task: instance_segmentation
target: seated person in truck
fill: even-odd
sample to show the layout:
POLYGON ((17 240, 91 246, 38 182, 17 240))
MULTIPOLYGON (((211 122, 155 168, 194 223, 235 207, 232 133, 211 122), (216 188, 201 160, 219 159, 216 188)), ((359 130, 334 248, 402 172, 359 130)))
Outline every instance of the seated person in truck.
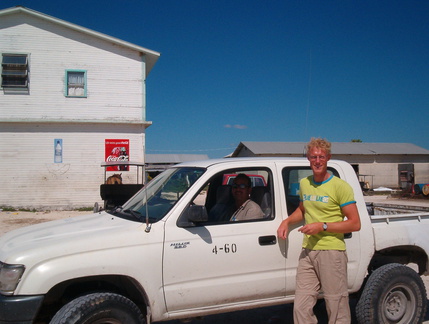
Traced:
POLYGON ((232 187, 232 194, 235 202, 234 206, 235 210, 230 220, 233 221, 240 221, 247 220, 264 218, 264 214, 259 205, 250 199, 251 187, 251 180, 246 174, 240 173, 235 178, 232 187))

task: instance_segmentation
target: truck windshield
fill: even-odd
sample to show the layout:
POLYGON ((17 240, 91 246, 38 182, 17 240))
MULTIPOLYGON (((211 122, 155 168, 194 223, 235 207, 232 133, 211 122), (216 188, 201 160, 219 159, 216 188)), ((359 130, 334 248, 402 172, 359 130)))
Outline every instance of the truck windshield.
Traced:
POLYGON ((206 170, 199 168, 171 168, 158 175, 152 180, 141 190, 122 206, 120 213, 127 213, 137 218, 141 221, 145 221, 147 214, 151 223, 157 222, 164 217, 180 198, 206 170))

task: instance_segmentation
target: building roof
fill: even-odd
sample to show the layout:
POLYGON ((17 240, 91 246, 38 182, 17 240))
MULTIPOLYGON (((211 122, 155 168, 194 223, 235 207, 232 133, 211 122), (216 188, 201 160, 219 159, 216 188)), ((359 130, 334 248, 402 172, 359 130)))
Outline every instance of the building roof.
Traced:
MULTIPOLYGON (((333 142, 331 150, 333 155, 429 155, 429 150, 420 147, 410 143, 366 143, 344 142, 333 142)), ((282 155, 301 156, 305 155, 305 147, 308 142, 240 142, 240 143, 233 153, 231 157, 238 156, 242 150, 248 150, 255 155, 282 155)))
POLYGON ((146 154, 145 159, 147 163, 158 164, 175 164, 185 162, 197 161, 202 160, 207 160, 208 156, 204 154, 146 154))
POLYGON ((92 30, 45 14, 22 6, 16 6, 8 9, 0 10, 0 17, 3 16, 13 14, 23 14, 30 15, 34 17, 48 21, 88 35, 99 38, 104 40, 139 52, 146 57, 146 76, 147 76, 158 59, 161 53, 156 52, 134 44, 92 30))
POLYGON ((161 172, 173 165, 185 162, 192 162, 197 161, 208 160, 208 156, 203 154, 145 154, 145 160, 147 164, 146 171, 151 172, 161 172))

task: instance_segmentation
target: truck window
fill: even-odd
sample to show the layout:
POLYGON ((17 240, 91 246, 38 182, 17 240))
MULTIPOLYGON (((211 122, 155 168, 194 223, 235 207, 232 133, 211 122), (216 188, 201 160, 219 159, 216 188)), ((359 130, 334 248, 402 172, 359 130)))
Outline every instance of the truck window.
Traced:
POLYGON ((136 216, 139 220, 144 221, 147 216, 151 222, 156 222, 163 218, 182 196, 205 171, 204 169, 198 168, 172 168, 165 171, 156 177, 134 196, 122 206, 123 213, 129 213, 136 216))
MULTIPOLYGON (((266 186, 267 184, 265 177, 262 175, 246 173, 245 174, 250 178, 252 187, 259 186, 266 186)), ((226 185, 232 185, 236 176, 239 173, 234 173, 236 174, 225 174, 223 177, 223 184, 226 185)))
POLYGON ((254 169, 230 169, 217 174, 210 179, 199 191, 192 201, 190 205, 204 206, 207 212, 209 220, 199 225, 227 224, 231 223, 231 218, 236 209, 234 199, 232 193, 232 188, 235 177, 242 172, 250 177, 252 190, 251 189, 250 199, 257 203, 260 207, 264 215, 264 218, 253 219, 248 221, 262 221, 274 218, 272 198, 272 176, 271 171, 265 168, 254 169))
MULTIPOLYGON (((312 175, 312 171, 310 167, 287 167, 282 170, 282 175, 285 193, 288 216, 299 206, 300 197, 299 199, 299 186, 301 179, 312 175)), ((332 168, 328 168, 328 173, 339 176, 337 171, 332 168)))

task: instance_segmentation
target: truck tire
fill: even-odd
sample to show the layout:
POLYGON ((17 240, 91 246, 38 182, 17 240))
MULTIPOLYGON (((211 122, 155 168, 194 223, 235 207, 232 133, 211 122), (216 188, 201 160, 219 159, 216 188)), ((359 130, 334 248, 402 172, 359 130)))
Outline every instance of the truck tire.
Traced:
POLYGON ((129 299, 117 294, 109 293, 94 293, 88 295, 82 296, 73 300, 61 308, 55 315, 49 324, 102 324, 106 323, 113 324, 145 324, 145 319, 138 307, 129 299))
POLYGON ((372 323, 399 324, 403 324, 422 323, 426 312, 426 307, 427 299, 425 286, 420 276, 412 269, 407 266, 395 263, 391 263, 383 266, 375 270, 370 276, 364 288, 356 307, 356 316, 359 324, 365 324, 372 323))

